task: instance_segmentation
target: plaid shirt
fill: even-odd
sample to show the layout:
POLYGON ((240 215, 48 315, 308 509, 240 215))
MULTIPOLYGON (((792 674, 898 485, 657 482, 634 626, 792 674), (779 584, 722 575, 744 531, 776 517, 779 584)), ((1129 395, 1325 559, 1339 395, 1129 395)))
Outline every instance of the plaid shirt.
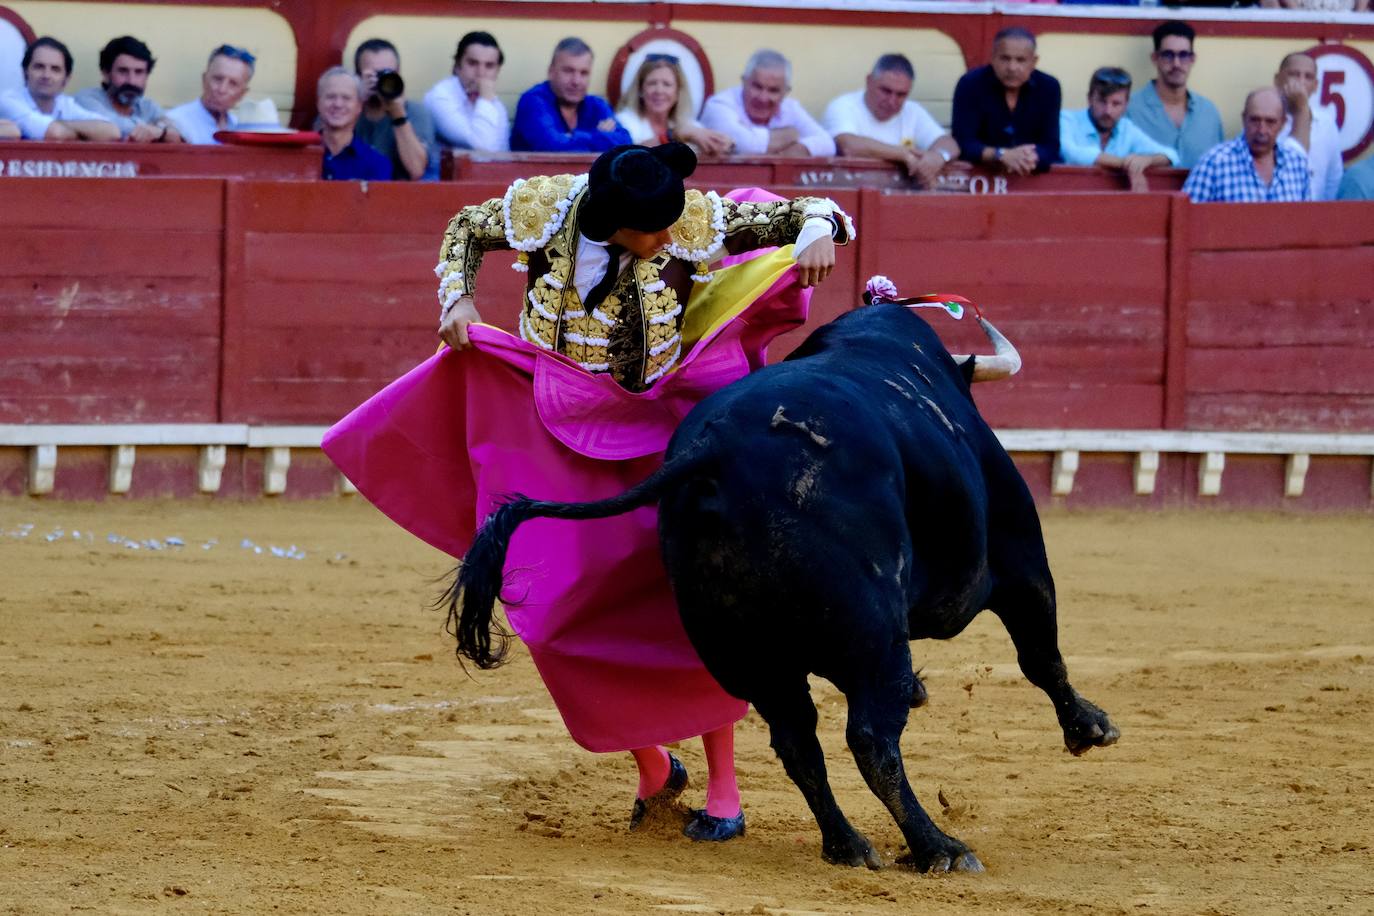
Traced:
POLYGON ((1311 200, 1310 181, 1305 154, 1301 150, 1282 142, 1275 145, 1275 167, 1272 181, 1266 186, 1255 169, 1253 157, 1243 135, 1213 147, 1194 166, 1185 183, 1183 190, 1194 203, 1209 202, 1270 202, 1311 200))

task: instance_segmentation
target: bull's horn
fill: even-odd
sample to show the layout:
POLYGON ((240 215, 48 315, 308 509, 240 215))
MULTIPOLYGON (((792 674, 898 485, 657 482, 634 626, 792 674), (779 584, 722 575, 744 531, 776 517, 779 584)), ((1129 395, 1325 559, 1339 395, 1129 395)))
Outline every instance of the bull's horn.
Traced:
MULTIPOLYGON (((994 356, 977 355, 972 378, 973 382, 989 381, 1003 379, 1015 374, 1020 370, 1022 363, 1019 354, 1015 348, 992 324, 982 317, 978 317, 979 324, 994 346, 994 356)), ((954 356, 954 360, 962 365, 973 356, 954 356)))

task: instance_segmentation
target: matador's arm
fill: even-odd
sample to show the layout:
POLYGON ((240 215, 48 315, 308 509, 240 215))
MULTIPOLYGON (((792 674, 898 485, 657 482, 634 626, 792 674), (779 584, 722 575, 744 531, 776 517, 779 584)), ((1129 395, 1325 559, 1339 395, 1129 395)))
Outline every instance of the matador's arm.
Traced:
POLYGON ((440 280, 438 295, 441 306, 441 321, 460 299, 472 297, 475 291, 477 274, 486 251, 510 247, 506 234, 502 198, 495 198, 480 204, 462 208, 450 221, 445 231, 436 272, 440 280))

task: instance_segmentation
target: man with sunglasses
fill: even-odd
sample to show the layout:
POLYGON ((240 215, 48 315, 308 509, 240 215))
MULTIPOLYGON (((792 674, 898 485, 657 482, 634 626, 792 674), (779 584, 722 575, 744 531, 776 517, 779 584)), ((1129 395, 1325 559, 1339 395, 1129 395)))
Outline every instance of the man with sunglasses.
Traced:
POLYGON ((1061 155, 1065 164, 1085 166, 1094 165, 1106 169, 1118 170, 1124 173, 1132 191, 1148 191, 1145 170, 1154 167, 1178 166, 1179 154, 1148 136, 1125 115, 1131 90, 1131 77, 1125 70, 1115 67, 1100 67, 1091 76, 1087 109, 1060 112, 1061 155))
POLYGON ((187 143, 205 145, 218 144, 213 135, 218 131, 234 129, 239 123, 233 111, 247 92, 254 72, 255 58, 249 51, 225 43, 212 51, 202 78, 202 97, 170 110, 167 115, 187 143))
POLYGON ((1126 114, 1154 140, 1178 151, 1182 168, 1191 168, 1201 156, 1224 139, 1221 117, 1212 101, 1187 89, 1188 78, 1197 57, 1193 49, 1195 30, 1185 22, 1169 19, 1154 29, 1152 61, 1157 69, 1157 77, 1143 87, 1130 101, 1126 114))

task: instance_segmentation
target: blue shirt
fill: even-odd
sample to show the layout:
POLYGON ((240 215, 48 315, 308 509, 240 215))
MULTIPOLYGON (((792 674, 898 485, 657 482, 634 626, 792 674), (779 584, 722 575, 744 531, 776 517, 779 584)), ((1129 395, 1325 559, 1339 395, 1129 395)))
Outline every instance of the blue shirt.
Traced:
POLYGON ((326 146, 324 153, 321 177, 327 180, 390 180, 392 176, 392 163, 388 158, 355 136, 351 143, 340 151, 337 155, 331 154, 326 146))
POLYGON ((1174 150, 1154 140, 1133 123, 1128 116, 1123 116, 1114 128, 1104 149, 1101 145, 1100 135, 1087 109, 1062 112, 1060 118, 1060 139, 1063 163, 1074 165, 1092 165, 1102 153, 1123 158, 1130 155, 1165 155, 1171 165, 1177 167, 1179 163, 1179 154, 1174 150))
POLYGON ((523 93, 518 102, 510 140, 511 151, 562 152, 602 152, 615 146, 632 143, 629 132, 617 123, 615 130, 608 132, 599 131, 596 126, 605 119, 614 117, 612 109, 604 99, 588 94, 578 106, 576 127, 570 131, 558 107, 556 97, 546 80, 523 93))
POLYGON ((1190 172, 1183 189, 1194 203, 1213 202, 1277 202, 1310 200, 1310 181, 1305 153, 1295 147, 1280 142, 1274 147, 1275 166, 1272 181, 1266 186, 1255 169, 1253 157, 1243 135, 1218 145, 1204 155, 1190 172))
POLYGON ((1190 91, 1187 92, 1187 107, 1182 125, 1174 124, 1156 90, 1154 81, 1150 81, 1133 94, 1128 105, 1127 114, 1144 132, 1158 142, 1178 151, 1181 167, 1190 168, 1207 152, 1225 139, 1220 115, 1212 101, 1190 91))
POLYGON ((953 99, 952 135, 960 147, 961 158, 974 163, 981 163, 983 150, 988 147, 1012 147, 1027 144, 1035 144, 1039 162, 1036 170, 1043 172, 1060 157, 1059 119, 1061 103, 1060 85, 1054 77, 1035 69, 1020 90, 1015 110, 1007 109, 1005 90, 990 65, 968 71, 957 83, 953 99))
POLYGON ((1340 183, 1336 199, 1343 200, 1374 200, 1374 157, 1363 161, 1345 170, 1344 175, 1340 183))

